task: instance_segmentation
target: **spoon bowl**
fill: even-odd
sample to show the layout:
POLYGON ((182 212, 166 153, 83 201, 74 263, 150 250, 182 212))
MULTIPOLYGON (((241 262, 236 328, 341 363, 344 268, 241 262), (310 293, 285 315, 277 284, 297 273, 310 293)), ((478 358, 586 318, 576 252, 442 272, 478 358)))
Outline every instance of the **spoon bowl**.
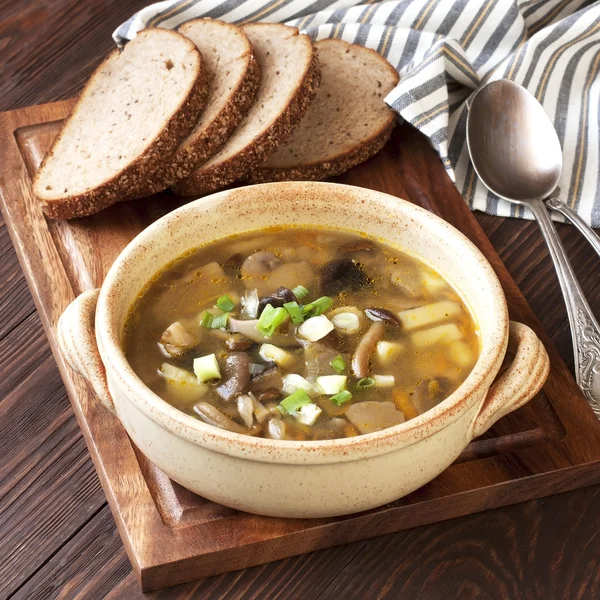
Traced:
POLYGON ((523 87, 509 80, 499 80, 490 83, 479 90, 471 101, 467 122, 467 141, 474 169, 480 178, 491 191, 502 198, 513 202, 524 203, 530 200, 542 200, 551 194, 558 184, 563 167, 562 151, 558 137, 552 123, 540 103, 523 87))

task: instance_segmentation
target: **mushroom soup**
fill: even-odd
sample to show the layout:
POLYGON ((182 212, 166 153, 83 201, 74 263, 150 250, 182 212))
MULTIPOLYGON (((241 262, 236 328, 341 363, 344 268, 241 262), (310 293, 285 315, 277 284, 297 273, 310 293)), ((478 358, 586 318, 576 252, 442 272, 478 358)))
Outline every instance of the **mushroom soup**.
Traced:
POLYGON ((238 433, 288 440, 321 440, 366 434, 399 424, 433 408, 458 388, 472 370, 480 350, 476 324, 457 292, 437 273, 418 260, 393 247, 360 234, 324 228, 307 229, 289 226, 244 233, 204 245, 177 260, 153 278, 131 309, 125 324, 124 345, 127 359, 141 380, 165 401, 208 424, 238 433))

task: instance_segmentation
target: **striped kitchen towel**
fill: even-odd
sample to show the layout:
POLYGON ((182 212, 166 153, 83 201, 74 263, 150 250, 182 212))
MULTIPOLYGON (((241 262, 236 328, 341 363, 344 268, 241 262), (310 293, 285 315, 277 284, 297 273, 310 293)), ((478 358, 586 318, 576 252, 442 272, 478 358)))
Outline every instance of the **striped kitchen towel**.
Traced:
POLYGON ((113 38, 121 46, 144 27, 155 26, 173 28, 191 18, 212 17, 235 23, 258 21, 283 22, 297 27, 315 40, 333 37, 372 48, 386 57, 400 72, 400 82, 385 101, 405 119, 424 133, 437 151, 448 173, 471 208, 502 216, 531 217, 521 207, 509 204, 488 191, 478 179, 470 162, 465 140, 466 114, 465 101, 481 83, 507 77, 525 86, 543 105, 557 129, 564 155, 564 167, 558 195, 594 227, 600 227, 600 77, 600 2, 589 3, 583 0, 205 0, 168 0, 151 5, 137 13, 115 31, 113 38))

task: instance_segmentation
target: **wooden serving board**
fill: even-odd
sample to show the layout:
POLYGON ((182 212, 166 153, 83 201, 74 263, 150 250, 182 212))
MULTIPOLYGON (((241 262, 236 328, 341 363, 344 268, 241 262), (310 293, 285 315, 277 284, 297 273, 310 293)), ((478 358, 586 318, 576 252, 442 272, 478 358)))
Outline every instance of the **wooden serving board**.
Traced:
POLYGON ((181 204, 181 199, 166 193, 143 200, 122 203, 92 217, 69 222, 47 222, 31 192, 31 179, 73 102, 65 101, 0 114, 0 190, 2 210, 77 417, 127 551, 143 590, 150 590, 315 550, 557 493, 600 482, 600 426, 567 369, 545 335, 520 292, 423 136, 407 125, 397 128, 391 141, 378 156, 346 173, 339 181, 384 191, 414 202, 439 215, 465 233, 484 253, 502 281, 512 317, 533 327, 547 345, 553 367, 543 391, 526 406, 498 422, 485 436, 472 442, 456 463, 427 485, 407 497, 378 509, 345 517, 317 520, 291 520, 261 517, 235 511, 200 498, 176 484, 144 458, 132 444, 118 420, 96 402, 92 392, 83 379, 68 368, 57 348, 54 330, 59 315, 74 297, 88 288, 100 286, 110 266, 123 247, 148 224, 181 204))

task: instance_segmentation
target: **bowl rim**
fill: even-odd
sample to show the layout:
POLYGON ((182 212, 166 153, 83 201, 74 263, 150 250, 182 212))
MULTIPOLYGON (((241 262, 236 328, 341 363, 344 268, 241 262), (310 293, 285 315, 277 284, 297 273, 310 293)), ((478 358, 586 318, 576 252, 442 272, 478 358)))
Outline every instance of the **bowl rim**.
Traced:
MULTIPOLYGON (((222 191, 190 202, 168 213, 144 229, 125 247, 111 266, 100 291, 95 317, 98 348, 106 370, 111 394, 113 385, 140 411, 161 427, 192 444, 230 456, 263 462, 287 464, 320 464, 346 462, 380 455, 412 445, 444 429, 463 415, 477 399, 478 388, 485 386, 486 393, 504 358, 508 342, 508 309, 501 285, 492 267, 480 251, 464 234, 441 218, 427 210, 395 196, 366 188, 326 182, 279 182, 248 186, 222 191), (175 408, 147 387, 135 373, 126 360, 117 328, 119 305, 114 302, 114 290, 120 280, 121 269, 127 269, 132 255, 164 230, 171 221, 208 204, 216 204, 239 194, 260 193, 265 187, 274 188, 302 189, 325 194, 332 189, 364 199, 376 197, 384 203, 392 203, 392 209, 405 214, 451 237, 474 256, 489 288, 491 303, 487 308, 495 317, 492 327, 498 338, 498 343, 485 351, 483 347, 474 368, 457 390, 432 409, 404 423, 379 431, 348 438, 313 441, 274 440, 226 431, 207 424, 175 408)), ((480 397, 480 405, 486 397, 484 392, 480 397)))

